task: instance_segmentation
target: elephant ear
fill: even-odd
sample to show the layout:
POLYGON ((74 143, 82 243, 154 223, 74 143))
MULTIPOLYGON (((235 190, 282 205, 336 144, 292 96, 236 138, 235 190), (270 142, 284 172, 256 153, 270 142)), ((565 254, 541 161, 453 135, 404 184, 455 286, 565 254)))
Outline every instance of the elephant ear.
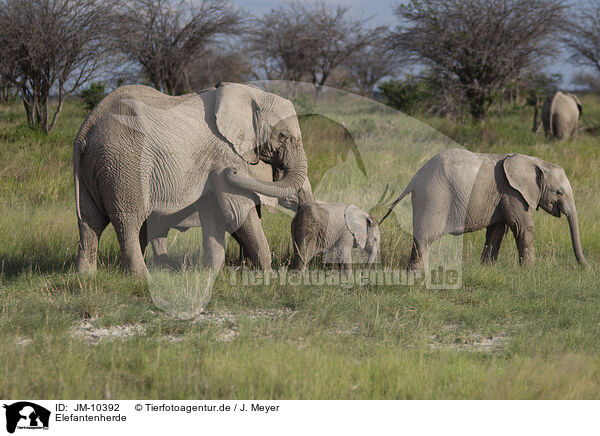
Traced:
POLYGON ((222 83, 216 90, 215 114, 217 127, 220 133, 231 143, 238 154, 243 156, 250 151, 255 150, 257 143, 257 136, 255 127, 258 108, 254 101, 253 97, 252 88, 244 85, 231 83, 222 83))
POLYGON ((574 100, 578 108, 579 112, 579 117, 581 117, 582 113, 582 105, 579 99, 576 95, 569 93, 568 95, 574 100))
POLYGON ((504 160, 503 165, 504 171, 510 185, 520 193, 531 209, 536 209, 540 199, 541 193, 541 180, 543 169, 538 159, 529 156, 518 154, 514 154, 504 160))
POLYGON ((351 232, 355 240, 357 246, 364 248, 367 240, 368 232, 368 221, 370 218, 369 214, 354 205, 348 205, 345 210, 344 216, 348 230, 351 232))

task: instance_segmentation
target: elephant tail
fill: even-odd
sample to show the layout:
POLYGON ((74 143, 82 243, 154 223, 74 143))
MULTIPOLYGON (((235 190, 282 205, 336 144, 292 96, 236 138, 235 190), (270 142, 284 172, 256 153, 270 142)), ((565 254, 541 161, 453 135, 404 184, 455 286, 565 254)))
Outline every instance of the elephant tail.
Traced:
POLYGON ((379 225, 383 224, 382 223, 388 216, 392 211, 395 206, 406 196, 412 192, 413 188, 413 180, 411 180, 411 181, 405 189, 400 195, 391 205, 388 211, 387 212, 379 222, 379 225))
POLYGON ((77 217, 79 222, 81 221, 80 196, 80 163, 81 155, 85 153, 87 144, 86 139, 87 135, 93 124, 95 116, 95 111, 92 111, 83 122, 78 132, 73 144, 73 161, 74 185, 76 208, 77 217))
POLYGON ((85 140, 81 140, 78 136, 75 141, 73 147, 73 162, 74 184, 76 211, 78 222, 81 222, 80 193, 80 176, 79 172, 80 164, 80 158, 82 153, 85 148, 85 140))

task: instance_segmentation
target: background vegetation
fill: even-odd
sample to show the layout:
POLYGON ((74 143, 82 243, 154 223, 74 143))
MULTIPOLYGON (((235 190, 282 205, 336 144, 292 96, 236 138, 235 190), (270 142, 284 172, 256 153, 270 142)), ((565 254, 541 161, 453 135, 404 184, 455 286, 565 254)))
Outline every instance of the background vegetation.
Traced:
MULTIPOLYGON (((353 17, 348 7, 334 7, 322 1, 287 3, 257 17, 227 1, 111 0, 0 0, 0 372, 0 398, 309 398, 600 398, 600 290, 596 284, 600 252, 598 182, 600 110, 598 70, 600 63, 600 5, 590 0, 572 4, 564 0, 412 0, 396 4, 391 11, 397 20, 391 28, 372 26, 369 19, 353 17), (309 82, 312 92, 292 95, 298 114, 336 114, 336 121, 344 121, 360 148, 365 171, 361 171, 355 155, 332 152, 330 124, 316 117, 304 118, 303 135, 311 157, 311 179, 317 198, 354 203, 370 209, 387 185, 398 195, 423 160, 440 148, 461 145, 473 151, 527 153, 564 166, 575 191, 584 251, 592 269, 579 269, 571 252, 567 222, 536 212, 536 267, 520 268, 514 242, 508 237, 496 267, 479 265, 484 232, 465 235, 457 259, 463 258, 463 286, 456 290, 429 290, 422 286, 281 286, 277 281, 263 286, 244 286, 236 270, 237 246, 229 243, 225 268, 216 280, 207 311, 189 320, 176 319, 157 306, 147 285, 121 274, 115 233, 110 226, 101 239, 98 275, 85 280, 73 273, 78 239, 72 188, 72 142, 87 112, 112 88, 129 83, 143 83, 170 94, 198 91, 221 81, 248 81, 257 78, 309 82), (542 69, 564 52, 571 56, 574 68, 591 67, 575 76, 574 85, 586 92, 579 139, 553 144, 531 131, 534 111, 562 82, 562 77, 545 74, 542 69), (417 118, 410 118, 357 98, 349 104, 325 89, 329 85, 374 97, 417 118), (84 104, 68 97, 79 95, 84 104)), ((386 267, 402 269, 406 264, 411 242, 409 202, 405 201, 383 225, 381 260, 386 267)), ((286 268, 291 256, 290 216, 278 211, 264 214, 263 226, 273 252, 274 268, 286 268)), ((200 260, 201 229, 169 234, 170 256, 182 262, 200 260)))
MULTIPOLYGON (((484 238, 483 231, 465 236, 463 286, 457 290, 428 290, 421 286, 341 287, 268 285, 249 287, 232 284, 227 268, 217 280, 206 312, 191 320, 176 320, 156 307, 146 286, 119 273, 118 244, 110 226, 101 239, 99 274, 88 281, 75 276, 73 267, 78 239, 72 189, 71 143, 86 113, 81 104, 68 101, 52 135, 30 130, 19 102, 0 106, 0 371, 0 396, 6 398, 340 398, 598 398, 600 394, 600 290, 596 284, 600 253, 600 235, 597 168, 600 163, 596 123, 600 115, 600 100, 593 96, 583 97, 585 130, 575 142, 551 143, 530 131, 533 108, 507 104, 502 119, 492 115, 484 125, 462 125, 421 112, 420 118, 472 150, 487 152, 523 152, 563 165, 572 182, 579 211, 583 248, 592 267, 588 272, 577 267, 571 250, 567 223, 542 212, 535 213, 537 262, 532 269, 518 267, 515 243, 507 238, 497 266, 484 268, 478 261, 484 238)), ((365 105, 344 107, 344 119, 358 142, 377 147, 421 147, 411 130, 387 144, 372 140, 391 128, 391 115, 367 112, 365 105)), ((263 224, 274 254, 274 268, 284 267, 290 258, 289 215, 266 213, 263 224)), ((411 237, 388 221, 383 227, 382 258, 387 265, 405 266, 411 237)), ((176 257, 196 249, 202 233, 199 229, 180 234, 173 230, 169 237, 171 254, 176 257)), ((368 170, 389 164, 385 155, 372 156, 361 149, 368 170)), ((397 193, 412 173, 389 175, 397 193)), ((227 263, 235 263, 238 253, 234 242, 227 249, 227 263)), ((325 175, 321 193, 330 181, 325 175)))

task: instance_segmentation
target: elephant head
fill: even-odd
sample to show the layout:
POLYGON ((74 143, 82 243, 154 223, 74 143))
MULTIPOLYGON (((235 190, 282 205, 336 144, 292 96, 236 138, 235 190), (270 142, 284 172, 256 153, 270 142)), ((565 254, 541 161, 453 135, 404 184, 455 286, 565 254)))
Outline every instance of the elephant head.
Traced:
MULTIPOLYGON (((339 159, 343 162, 352 154, 360 171, 367 177, 366 169, 362 157, 352 136, 343 123, 341 124, 327 117, 317 114, 308 114, 297 117, 302 134, 302 141, 309 165, 308 172, 308 179, 302 186, 300 190, 292 195, 280 200, 279 204, 287 209, 296 211, 305 204, 314 201, 311 183, 316 189, 327 171, 339 165, 339 159)), ((274 168, 273 180, 281 180, 283 172, 274 168)))
POLYGON ((579 233, 577 212, 572 188, 563 168, 557 165, 546 162, 538 158, 518 154, 514 154, 506 159, 503 164, 504 170, 510 186, 517 190, 522 196, 530 208, 541 208, 553 216, 560 217, 561 213, 566 215, 569 223, 573 250, 578 263, 584 266, 588 265, 582 251, 579 233))
POLYGON ((270 164, 283 173, 282 179, 272 182, 265 182, 238 175, 236 169, 228 168, 224 173, 227 180, 233 185, 261 194, 278 198, 285 198, 299 191, 307 176, 307 162, 302 143, 301 132, 292 102, 286 99, 251 86, 229 83, 219 85, 216 90, 215 113, 217 130, 232 146, 237 154, 250 163, 256 163, 259 159, 270 164))
POLYGON ((375 261, 378 255, 380 240, 380 231, 379 226, 374 218, 368 213, 353 205, 349 205, 345 210, 344 216, 348 230, 350 231, 354 238, 356 246, 362 248, 368 255, 367 265, 370 267, 375 261))

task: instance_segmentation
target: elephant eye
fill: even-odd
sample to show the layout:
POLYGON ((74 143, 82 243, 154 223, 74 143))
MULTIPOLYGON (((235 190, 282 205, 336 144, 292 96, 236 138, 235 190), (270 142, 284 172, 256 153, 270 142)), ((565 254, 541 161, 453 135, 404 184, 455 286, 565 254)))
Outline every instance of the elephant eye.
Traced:
POLYGON ((562 188, 559 188, 557 191, 557 195, 563 195, 564 192, 562 188))

